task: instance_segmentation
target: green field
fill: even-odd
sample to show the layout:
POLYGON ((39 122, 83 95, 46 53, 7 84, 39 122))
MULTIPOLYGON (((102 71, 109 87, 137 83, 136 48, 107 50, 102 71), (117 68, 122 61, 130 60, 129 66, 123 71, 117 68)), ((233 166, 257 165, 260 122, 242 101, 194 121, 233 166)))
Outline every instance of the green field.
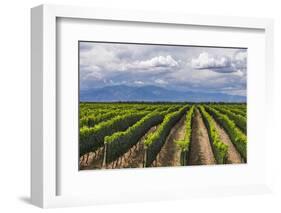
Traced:
POLYGON ((200 104, 182 103, 94 103, 80 102, 80 117, 79 124, 80 128, 79 139, 79 161, 80 169, 104 169, 127 168, 202 165, 243 163, 247 163, 247 108, 246 104, 235 103, 231 104, 227 103, 204 103, 200 104))

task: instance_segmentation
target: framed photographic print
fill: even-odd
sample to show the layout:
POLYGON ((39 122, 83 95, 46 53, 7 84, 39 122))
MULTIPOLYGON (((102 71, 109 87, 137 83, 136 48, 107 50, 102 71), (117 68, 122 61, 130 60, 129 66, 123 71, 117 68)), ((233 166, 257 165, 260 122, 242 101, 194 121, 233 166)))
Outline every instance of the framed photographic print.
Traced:
POLYGON ((262 193, 270 191, 270 173, 265 148, 269 146, 270 128, 271 123, 266 111, 272 107, 271 91, 273 74, 272 60, 273 50, 272 32, 273 28, 272 20, 268 19, 204 16, 196 16, 184 14, 166 14, 137 11, 105 10, 89 8, 44 5, 32 9, 32 164, 32 187, 31 191, 32 203, 42 207, 66 206, 173 199, 213 195, 224 196, 224 195, 262 193))
POLYGON ((247 66, 247 48, 211 47, 153 44, 118 43, 79 41, 79 95, 79 116, 80 120, 79 145, 79 170, 118 168, 133 168, 196 165, 209 165, 233 163, 246 163, 247 157, 247 140, 246 136, 247 118, 246 90, 247 66))

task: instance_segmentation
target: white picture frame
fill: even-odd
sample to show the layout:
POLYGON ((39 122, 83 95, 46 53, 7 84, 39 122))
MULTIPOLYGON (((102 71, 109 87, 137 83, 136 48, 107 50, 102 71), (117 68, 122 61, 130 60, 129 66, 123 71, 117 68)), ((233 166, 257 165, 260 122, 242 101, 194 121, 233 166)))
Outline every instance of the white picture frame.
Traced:
MULTIPOLYGON (((155 189, 149 197, 142 194, 135 196, 126 195, 118 196, 118 192, 112 193, 112 196, 91 196, 87 195, 83 196, 79 195, 58 195, 58 172, 57 159, 59 158, 57 148, 57 106, 58 102, 57 89, 59 83, 56 72, 57 68, 57 21, 59 18, 70 19, 113 21, 143 23, 149 23, 165 25, 198 26, 205 27, 235 29, 254 29, 264 31, 265 50, 264 55, 265 66, 263 72, 266 77, 264 80, 266 85, 265 89, 266 100, 265 105, 268 111, 273 108, 273 102, 271 93, 273 86, 273 21, 269 19, 233 17, 223 17, 196 15, 165 13, 156 13, 144 11, 129 11, 95 8, 91 8, 68 6, 42 5, 31 9, 31 56, 32 60, 31 65, 31 95, 32 99, 31 108, 31 199, 33 204, 44 208, 51 207, 86 205, 105 203, 128 202, 135 202, 147 200, 161 200, 216 195, 223 195, 263 193, 270 191, 270 161, 266 162, 264 167, 260 168, 261 172, 265 173, 266 178, 262 179, 258 184, 222 185, 218 186, 202 187, 195 183, 193 188, 183 187, 184 191, 172 186, 168 187, 171 192, 177 192, 176 196, 163 196, 163 192, 155 189)), ((262 121, 266 124, 267 134, 264 133, 266 147, 270 145, 269 135, 271 122, 269 116, 262 121)), ((261 157, 268 158, 268 152, 261 157)))

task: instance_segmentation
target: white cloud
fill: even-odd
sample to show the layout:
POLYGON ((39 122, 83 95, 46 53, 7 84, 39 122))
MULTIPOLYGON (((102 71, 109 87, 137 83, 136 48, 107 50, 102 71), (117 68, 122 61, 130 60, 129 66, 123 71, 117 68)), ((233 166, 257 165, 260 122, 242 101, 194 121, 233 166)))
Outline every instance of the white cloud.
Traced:
POLYGON ((158 84, 163 85, 167 84, 168 82, 162 79, 156 79, 154 82, 158 84))
POLYGON ((145 82, 141 81, 137 80, 139 81, 134 81, 134 84, 139 85, 143 85, 144 83, 145 82))
POLYGON ((199 57, 191 60, 191 64, 193 68, 198 69, 203 69, 218 68, 222 68, 227 67, 231 65, 231 60, 230 58, 225 56, 219 57, 215 57, 210 55, 206 52, 204 52, 200 54, 199 57))
POLYGON ((122 66, 122 70, 136 70, 136 69, 141 71, 141 70, 145 71, 146 70, 151 70, 155 69, 155 70, 171 68, 175 68, 179 66, 178 62, 169 55, 167 56, 159 56, 151 58, 151 59, 139 61, 135 61, 120 65, 122 66))
POLYGON ((247 93, 246 89, 239 89, 231 88, 229 89, 222 89, 221 92, 222 92, 229 95, 233 95, 246 96, 247 94, 247 93))
POLYGON ((126 71, 127 72, 133 72, 136 70, 140 72, 153 71, 159 71, 167 69, 175 68, 179 67, 179 63, 170 55, 165 56, 161 55, 155 56, 144 60, 145 55, 141 56, 139 60, 135 60, 129 57, 135 52, 132 49, 124 48, 124 45, 115 46, 111 45, 110 46, 106 45, 95 45, 92 49, 86 48, 87 51, 80 51, 80 63, 84 66, 94 70, 96 72, 99 68, 104 75, 109 74, 112 72, 118 72, 118 71, 122 72, 126 71))
POLYGON ((240 77, 243 77, 244 75, 244 74, 241 70, 237 70, 237 71, 232 74, 238 76, 240 77))
POLYGON ((169 54, 168 56, 164 57, 166 56, 161 56, 155 57, 147 61, 143 61, 139 64, 146 66, 162 66, 173 67, 177 67, 178 65, 177 61, 173 59, 169 54))
POLYGON ((102 80, 104 76, 103 75, 101 71, 100 73, 101 69, 97 66, 93 65, 89 66, 84 66, 82 70, 84 71, 80 73, 81 80, 89 79, 92 80, 102 80))
POLYGON ((199 58, 192 58, 191 61, 191 66, 193 69, 202 70, 210 70, 219 73, 236 73, 237 76, 243 76, 246 71, 247 63, 247 52, 243 50, 244 51, 239 51, 235 53, 232 57, 224 56, 213 56, 206 52, 202 52, 198 57, 199 58))
POLYGON ((245 69, 247 66, 247 52, 245 51, 240 51, 236 53, 233 58, 233 63, 235 67, 241 69, 245 69))
POLYGON ((235 60, 240 61, 244 61, 245 62, 247 58, 247 52, 245 51, 240 51, 234 56, 235 60))

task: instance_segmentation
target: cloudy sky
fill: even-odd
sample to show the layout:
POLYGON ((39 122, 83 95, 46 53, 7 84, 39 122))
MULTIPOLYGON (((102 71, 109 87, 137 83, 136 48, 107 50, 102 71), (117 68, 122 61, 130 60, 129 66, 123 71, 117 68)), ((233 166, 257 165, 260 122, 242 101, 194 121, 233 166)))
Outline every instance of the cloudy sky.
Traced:
POLYGON ((247 57, 247 50, 235 48, 221 48, 182 46, 148 45, 132 44, 99 43, 91 42, 80 42, 80 89, 83 90, 91 88, 98 88, 117 85, 138 86, 152 85, 166 88, 167 89, 185 91, 217 92, 234 95, 246 96, 247 57))

